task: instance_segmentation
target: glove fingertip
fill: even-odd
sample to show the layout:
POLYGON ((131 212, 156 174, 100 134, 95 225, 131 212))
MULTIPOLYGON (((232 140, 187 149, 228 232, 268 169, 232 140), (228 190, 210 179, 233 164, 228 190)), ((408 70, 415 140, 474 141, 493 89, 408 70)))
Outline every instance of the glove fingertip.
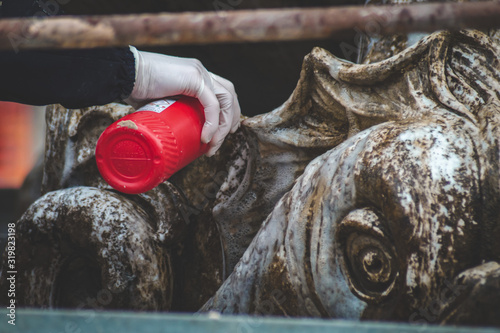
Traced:
POLYGON ((215 155, 215 154, 218 150, 220 147, 221 146, 218 145, 214 146, 210 147, 210 149, 204 154, 208 157, 211 157, 215 155))
POLYGON ((240 122, 239 122, 234 126, 233 127, 230 132, 230 133, 234 133, 238 130, 240 126, 240 122))
POLYGON ((206 144, 210 143, 215 133, 216 129, 215 127, 215 130, 213 124, 208 121, 207 120, 203 126, 201 137, 201 141, 206 144))

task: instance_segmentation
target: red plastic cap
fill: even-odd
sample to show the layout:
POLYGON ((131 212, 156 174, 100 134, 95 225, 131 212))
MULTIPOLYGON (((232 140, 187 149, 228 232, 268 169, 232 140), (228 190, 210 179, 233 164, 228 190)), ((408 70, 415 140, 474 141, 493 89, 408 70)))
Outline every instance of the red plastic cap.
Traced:
POLYGON ((207 145, 202 144, 200 140, 204 120, 203 111, 197 100, 189 99, 184 98, 174 103, 161 113, 150 111, 139 111, 131 114, 115 122, 104 131, 98 141, 96 148, 96 160, 99 171, 108 184, 122 192, 132 194, 142 193, 151 190, 187 164, 207 151, 207 145))

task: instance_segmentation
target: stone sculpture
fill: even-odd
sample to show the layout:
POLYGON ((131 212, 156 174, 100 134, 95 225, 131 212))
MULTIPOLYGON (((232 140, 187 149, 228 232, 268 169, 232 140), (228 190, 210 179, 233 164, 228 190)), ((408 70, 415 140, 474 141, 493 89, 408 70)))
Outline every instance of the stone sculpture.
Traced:
POLYGON ((137 310, 214 311, 234 313, 488 325, 499 325, 497 301, 500 296, 500 181, 499 177, 500 75, 500 46, 497 32, 464 31, 450 32, 443 31, 422 38, 417 42, 399 37, 397 47, 383 39, 371 45, 364 65, 346 62, 317 47, 305 59, 299 83, 289 100, 272 112, 244 120, 240 131, 229 137, 215 158, 201 158, 149 193, 133 196, 113 192, 98 175, 93 154, 98 135, 108 124, 133 110, 120 104, 77 110, 53 106, 47 111, 48 133, 42 196, 17 222, 20 302, 26 306, 83 308, 96 306, 137 310))
MULTIPOLYGON (((348 134, 346 141, 311 162, 291 190, 280 199, 232 274, 202 310, 215 310, 225 313, 262 313, 297 316, 378 319, 418 322, 438 322, 483 325, 500 323, 497 318, 499 293, 500 253, 497 240, 500 235, 499 212, 498 135, 500 54, 498 44, 485 34, 477 31, 463 31, 459 33, 440 32, 429 36, 394 56, 370 65, 354 65, 340 61, 322 50, 315 50, 309 57, 317 93, 311 95, 312 109, 327 110, 345 119, 348 134)), ((246 123, 276 124, 287 115, 276 112, 246 123)))

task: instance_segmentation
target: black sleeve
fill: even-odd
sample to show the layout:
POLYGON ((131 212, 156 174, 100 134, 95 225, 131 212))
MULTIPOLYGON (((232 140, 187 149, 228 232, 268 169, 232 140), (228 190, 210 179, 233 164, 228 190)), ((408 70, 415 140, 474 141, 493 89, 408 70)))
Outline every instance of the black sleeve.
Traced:
POLYGON ((132 52, 127 48, 60 51, 42 51, 0 52, 0 100, 36 105, 59 103, 69 108, 79 108, 94 105, 102 105, 128 97, 132 91, 135 79, 135 61, 132 52))
MULTIPOLYGON (((78 50, 44 51, 18 51, 13 44, 13 50, 0 52, 0 100, 36 105, 59 103, 69 108, 79 108, 94 105, 101 105, 128 97, 132 91, 135 79, 135 62, 133 54, 129 48, 110 48, 78 50)), ((44 8, 38 4, 44 2, 29 0, 0 0, 0 18, 39 15, 44 8)), ((14 43, 22 42, 22 35, 17 39, 12 39, 14 43)), ((47 14, 62 14, 62 9, 57 12, 47 14)))

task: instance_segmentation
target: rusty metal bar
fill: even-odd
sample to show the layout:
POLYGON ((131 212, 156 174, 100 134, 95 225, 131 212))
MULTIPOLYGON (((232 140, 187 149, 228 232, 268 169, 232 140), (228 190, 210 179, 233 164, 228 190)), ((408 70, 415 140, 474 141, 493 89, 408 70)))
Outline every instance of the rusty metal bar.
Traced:
POLYGON ((253 42, 335 38, 339 39, 352 36, 354 32, 363 32, 369 34, 386 34, 417 32, 428 32, 444 29, 480 28, 500 28, 500 0, 482 2, 418 4, 395 6, 374 6, 364 7, 358 6, 298 9, 276 9, 199 12, 98 16, 65 16, 45 18, 0 19, 0 49, 24 49, 47 48, 53 49, 135 45, 140 46, 223 43, 238 42, 253 42))

